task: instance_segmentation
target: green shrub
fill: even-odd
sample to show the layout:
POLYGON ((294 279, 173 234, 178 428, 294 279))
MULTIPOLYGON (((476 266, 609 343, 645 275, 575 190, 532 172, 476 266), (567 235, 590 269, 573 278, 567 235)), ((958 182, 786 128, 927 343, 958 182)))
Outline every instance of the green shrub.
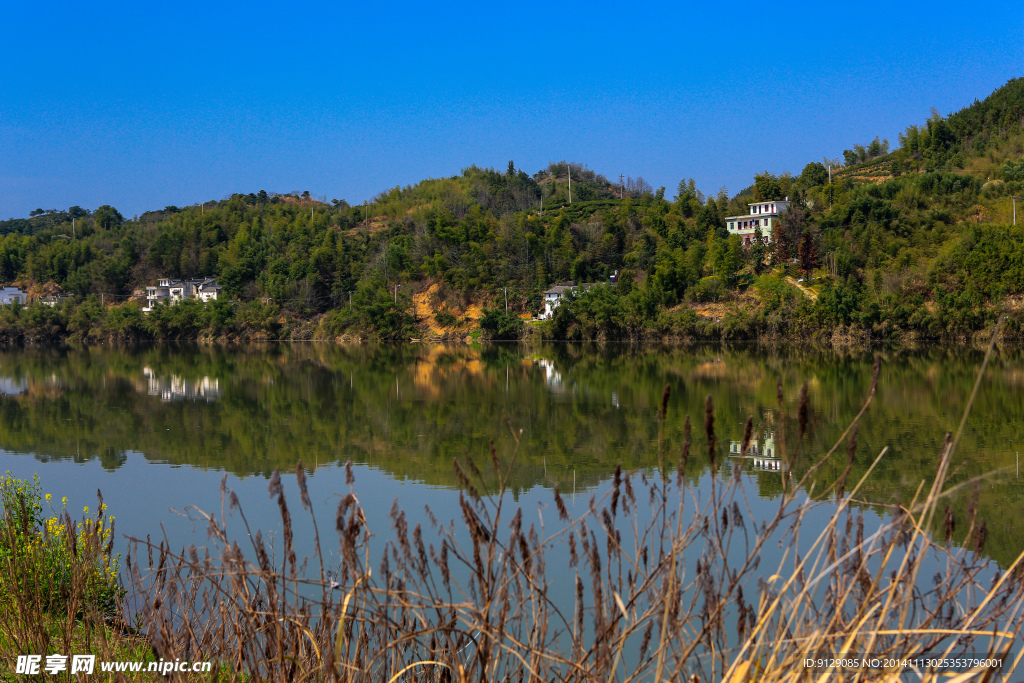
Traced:
POLYGON ((716 277, 704 277, 688 291, 688 295, 693 302, 707 303, 719 301, 726 291, 726 285, 722 278, 716 277))
POLYGON ((435 319, 438 324, 443 327, 450 327, 456 325, 460 320, 446 308, 445 308, 438 311, 435 315, 435 319))
POLYGON ((125 593, 119 583, 117 557, 112 555, 113 517, 105 517, 105 505, 101 503, 94 516, 90 518, 88 506, 81 522, 74 524, 66 509, 66 497, 59 513, 50 506, 51 516, 44 516, 43 503, 51 501, 51 496, 42 494, 37 475, 30 481, 15 478, 8 472, 0 479, 0 602, 25 614, 44 613, 63 618, 71 613, 78 618, 87 610, 97 610, 105 616, 114 616, 125 593))
POLYGON ((486 339, 493 340, 503 340, 507 341, 520 339, 523 327, 523 322, 517 315, 496 308, 485 310, 480 322, 481 329, 486 339))

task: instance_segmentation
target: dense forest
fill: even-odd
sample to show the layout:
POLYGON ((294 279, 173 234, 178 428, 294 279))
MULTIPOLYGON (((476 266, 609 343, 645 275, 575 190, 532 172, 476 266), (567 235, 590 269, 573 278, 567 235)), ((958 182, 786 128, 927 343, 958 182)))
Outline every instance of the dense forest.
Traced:
POLYGON ((1013 199, 1024 187, 1024 78, 1015 79, 963 110, 907 127, 892 151, 888 139, 853 145, 840 158, 809 162, 799 174, 762 172, 740 193, 707 196, 687 177, 670 193, 637 177, 614 183, 579 163, 557 162, 532 175, 510 162, 504 171, 470 166, 459 175, 386 190, 362 205, 300 193, 252 192, 187 207, 170 206, 127 219, 112 206, 33 211, 28 218, 0 221, 0 282, 22 286, 34 297, 62 292, 75 295, 53 309, 38 303, 0 309, 0 335, 9 340, 411 338, 484 336, 493 338, 606 339, 967 339, 985 332, 1005 314, 1004 336, 1019 338, 1024 330, 1024 228, 1014 225, 1013 199), (167 277, 216 276, 224 289, 220 301, 204 305, 192 301, 142 314, 146 284, 167 277), (793 208, 781 216, 772 241, 747 245, 726 230, 724 217, 747 213, 747 202, 790 198, 793 208), (569 281, 596 285, 569 296, 549 322, 524 324, 542 308, 542 292, 554 283, 569 281))

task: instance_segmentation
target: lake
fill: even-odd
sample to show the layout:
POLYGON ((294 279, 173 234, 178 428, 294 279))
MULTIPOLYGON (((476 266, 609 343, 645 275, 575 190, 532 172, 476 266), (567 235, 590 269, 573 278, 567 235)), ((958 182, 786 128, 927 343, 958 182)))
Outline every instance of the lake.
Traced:
MULTIPOLYGON (((165 534, 175 547, 205 540, 191 507, 221 511, 220 478, 238 493, 251 525, 272 533, 281 523, 266 491, 267 479, 277 467, 294 491, 294 468, 300 460, 308 472, 314 500, 328 521, 345 487, 343 465, 351 460, 370 527, 389 528, 387 513, 396 499, 415 511, 427 503, 438 517, 459 516, 453 457, 484 465, 492 439, 499 457, 507 457, 514 445, 510 428, 522 436, 509 488, 524 505, 544 504, 556 484, 570 504, 584 506, 592 493, 606 487, 614 468, 653 470, 658 464, 659 422, 656 415, 666 383, 672 390, 660 438, 667 462, 675 464, 686 415, 694 422, 694 445, 688 473, 696 482, 712 468, 701 428, 707 396, 713 400, 719 444, 714 468, 723 471, 738 467, 762 501, 773 501, 782 489, 782 454, 797 480, 831 447, 861 407, 870 386, 873 352, 831 353, 786 347, 722 346, 691 347, 458 345, 355 345, 275 344, 232 347, 184 345, 72 349, 10 348, 0 353, 0 469, 24 477, 39 473, 45 491, 68 498, 73 511, 94 503, 100 488, 121 533, 141 537, 165 534), (796 445, 798 390, 806 380, 809 400, 807 437, 796 445), (753 418, 753 458, 735 458, 747 417, 753 418), (780 379, 785 393, 781 409, 776 394, 780 379)), ((894 503, 910 501, 922 480, 931 481, 944 435, 958 425, 984 354, 975 351, 928 348, 883 352, 878 394, 862 421, 850 479, 855 481, 884 446, 890 449, 859 495, 860 505, 884 515, 894 503)), ((1024 490, 1018 466, 1024 431, 1024 354, 1016 350, 996 350, 952 464, 953 484, 989 474, 954 497, 952 509, 962 519, 973 496, 988 533, 984 553, 1004 566, 1024 550, 1024 490)), ((845 466, 846 445, 809 479, 818 490, 835 479, 845 466)))

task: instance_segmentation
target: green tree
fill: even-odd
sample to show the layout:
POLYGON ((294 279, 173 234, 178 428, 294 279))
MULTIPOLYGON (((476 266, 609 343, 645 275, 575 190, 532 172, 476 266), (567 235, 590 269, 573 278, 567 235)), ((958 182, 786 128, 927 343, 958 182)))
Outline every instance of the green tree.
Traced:
POLYGON ((781 199, 783 196, 778 177, 765 170, 763 173, 755 175, 755 182, 754 191, 755 201, 769 201, 781 199))
POLYGON ((811 162, 805 166, 799 177, 800 185, 806 188, 814 187, 824 185, 828 182, 829 174, 827 169, 821 162, 811 162))
POLYGON ((709 200, 700 211, 697 217, 696 224, 698 232, 703 234, 709 231, 717 231, 725 227, 724 221, 720 215, 715 201, 709 200))
POLYGON ((760 227, 755 229, 754 238, 749 250, 749 254, 753 270, 755 274, 760 275, 766 268, 766 261, 768 254, 768 249, 762 234, 760 227))
POLYGON ((505 312, 502 308, 484 309, 480 324, 481 329, 485 338, 491 340, 513 341, 521 338, 523 326, 523 321, 514 312, 505 312))
POLYGON ((105 230, 110 230, 120 226, 123 222, 123 217, 114 207, 107 205, 102 205, 95 211, 93 215, 96 227, 105 230))

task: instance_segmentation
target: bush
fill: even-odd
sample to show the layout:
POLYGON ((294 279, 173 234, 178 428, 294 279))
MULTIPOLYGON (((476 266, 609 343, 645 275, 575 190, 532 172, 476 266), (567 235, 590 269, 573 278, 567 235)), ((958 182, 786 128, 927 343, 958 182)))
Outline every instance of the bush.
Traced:
POLYGON ((696 285, 689 290, 688 294, 692 301, 703 303, 717 302, 725 295, 726 289, 726 284, 720 277, 704 277, 696 285))
POLYGON ((438 324, 443 327, 450 327, 455 325, 459 322, 458 318, 447 309, 446 308, 438 311, 435 315, 435 319, 438 324))
POLYGON ((499 309, 485 309, 484 314, 480 322, 480 326, 485 338, 489 340, 504 340, 508 341, 519 340, 522 334, 523 322, 516 314, 499 309))
POLYGON ((113 517, 105 518, 105 506, 101 501, 94 517, 75 524, 63 505, 60 512, 44 518, 43 502, 51 499, 50 495, 43 496, 37 475, 30 481, 15 478, 8 472, 0 480, 0 602, 24 616, 48 614, 61 620, 69 616, 81 617, 85 612, 95 610, 108 618, 116 613, 124 592, 119 583, 117 558, 112 555, 113 517))

